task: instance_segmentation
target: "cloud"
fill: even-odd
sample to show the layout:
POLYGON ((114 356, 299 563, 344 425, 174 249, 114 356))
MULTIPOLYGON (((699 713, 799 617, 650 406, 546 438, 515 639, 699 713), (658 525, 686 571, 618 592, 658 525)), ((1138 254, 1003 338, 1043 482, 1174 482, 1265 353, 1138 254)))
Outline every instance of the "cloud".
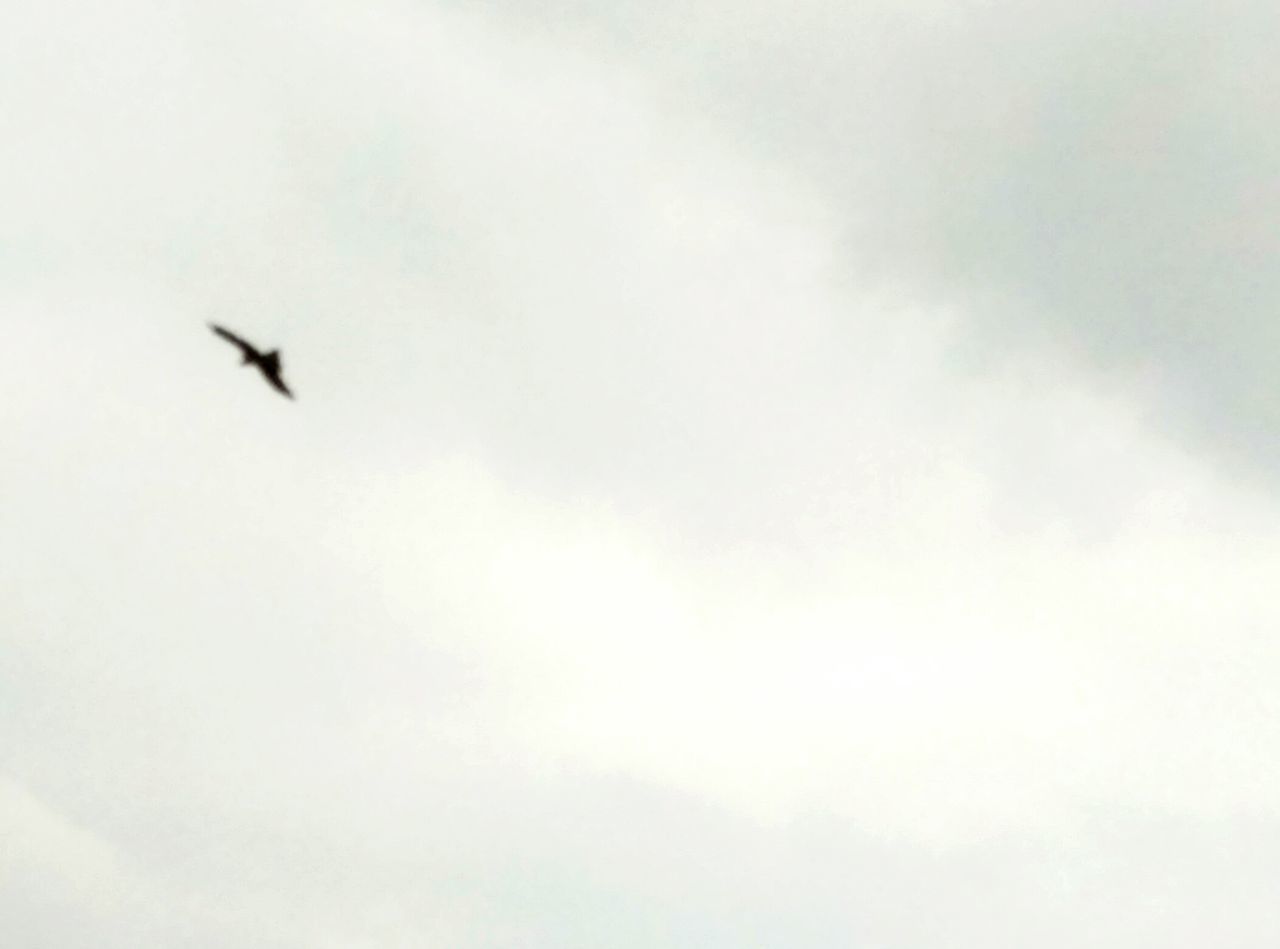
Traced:
MULTIPOLYGON (((1275 819, 1272 499, 1231 479, 1153 420, 1182 344, 1138 356, 1145 323, 1099 261, 1135 261, 1155 244, 1204 267, 1180 228, 1202 212, 1158 199, 1171 180, 1121 163, 1124 152, 1189 161, 1199 125, 1173 150, 1123 145, 1136 130, 1117 120, 1112 148, 1063 160, 1055 149, 1103 121, 1186 47, 1169 19, 1144 58, 1127 56, 1146 14, 1128 13, 1112 49, 1097 48, 1099 8, 798 7, 613 8, 608 34, 531 33, 511 11, 478 16, 438 5, 228 4, 215 12, 135 1, 106 24, 72 4, 6 13, 7 70, 23 106, 10 113, 2 305, 13 318, 3 406, 0 533, 15 565, 0 577, 2 817, 22 843, 7 864, 23 882, 0 930, 25 946, 257 940, 266 945, 1040 945, 1255 942, 1270 933, 1275 819), (298 404, 273 399, 201 325, 213 317, 283 352, 298 404), (1015 344, 1043 332, 1120 371, 1099 376, 1052 346, 1015 344)), ((1152 115, 1186 117, 1184 87, 1152 115)))
POLYGON ((1120 4, 877 4, 727 5, 708 2, 663 9, 566 3, 510 15, 532 17, 554 34, 584 29, 665 79, 673 103, 694 102, 701 115, 715 117, 744 144, 803 173, 828 199, 846 238, 841 263, 865 282, 887 282, 920 301, 936 301, 958 309, 963 327, 998 357, 1009 349, 1049 345, 1083 367, 1157 382, 1148 394, 1164 427, 1213 450, 1223 462, 1264 477, 1271 465, 1276 403, 1270 387, 1275 244, 1267 228, 1275 145, 1265 93, 1272 68, 1263 38, 1275 31, 1274 11, 1264 5, 1182 2, 1154 7, 1120 4))

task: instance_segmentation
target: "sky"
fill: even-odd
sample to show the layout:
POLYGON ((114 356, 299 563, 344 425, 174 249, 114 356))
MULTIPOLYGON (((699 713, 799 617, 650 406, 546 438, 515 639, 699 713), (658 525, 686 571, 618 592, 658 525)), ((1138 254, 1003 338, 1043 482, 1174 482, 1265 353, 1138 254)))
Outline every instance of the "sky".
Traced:
POLYGON ((0 5, 0 305, 6 344, 0 438, 0 943, 37 949, 111 949, 149 945, 291 949, 880 949, 1271 946, 1280 923, 1279 606, 1280 523, 1275 376, 1280 135, 1274 129, 1276 10, 1262 3, 951 0, 455 3, 448 0, 119 0, 0 5), (280 398, 204 325, 215 321, 281 354, 296 403, 280 398))

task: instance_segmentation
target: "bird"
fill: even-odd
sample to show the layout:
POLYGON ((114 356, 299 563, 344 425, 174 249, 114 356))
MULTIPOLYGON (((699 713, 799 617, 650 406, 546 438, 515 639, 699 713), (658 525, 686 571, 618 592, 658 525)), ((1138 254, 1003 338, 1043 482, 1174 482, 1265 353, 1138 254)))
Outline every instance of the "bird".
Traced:
POLYGON ((252 364, 259 370, 270 385, 288 398, 295 399, 294 394, 285 383, 281 375, 281 362, 279 350, 273 350, 264 353, 234 333, 213 323, 208 323, 210 329, 217 335, 236 346, 241 352, 243 365, 252 364))

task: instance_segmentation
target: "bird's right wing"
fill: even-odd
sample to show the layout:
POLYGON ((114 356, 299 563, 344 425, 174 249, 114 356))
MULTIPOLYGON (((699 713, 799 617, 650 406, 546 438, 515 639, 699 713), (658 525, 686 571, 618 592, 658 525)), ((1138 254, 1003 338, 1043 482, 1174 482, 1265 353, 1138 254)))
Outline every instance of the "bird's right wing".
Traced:
POLYGON ((279 375, 274 373, 266 376, 268 383, 281 393, 290 399, 296 399, 295 395, 279 375))

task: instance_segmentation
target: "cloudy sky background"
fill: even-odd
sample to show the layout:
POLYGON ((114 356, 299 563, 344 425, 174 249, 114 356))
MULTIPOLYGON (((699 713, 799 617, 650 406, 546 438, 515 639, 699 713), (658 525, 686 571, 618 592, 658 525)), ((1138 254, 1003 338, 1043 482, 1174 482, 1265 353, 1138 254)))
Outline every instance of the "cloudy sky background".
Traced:
POLYGON ((7 348, 0 431, 0 937, 22 947, 867 947, 1271 946, 1280 921, 1280 783, 1277 390, 1277 14, 1262 3, 765 2, 462 4, 439 1, 61 2, 0 5, 0 302, 7 348), (278 399, 203 327, 214 319, 282 351, 298 403, 278 399))

